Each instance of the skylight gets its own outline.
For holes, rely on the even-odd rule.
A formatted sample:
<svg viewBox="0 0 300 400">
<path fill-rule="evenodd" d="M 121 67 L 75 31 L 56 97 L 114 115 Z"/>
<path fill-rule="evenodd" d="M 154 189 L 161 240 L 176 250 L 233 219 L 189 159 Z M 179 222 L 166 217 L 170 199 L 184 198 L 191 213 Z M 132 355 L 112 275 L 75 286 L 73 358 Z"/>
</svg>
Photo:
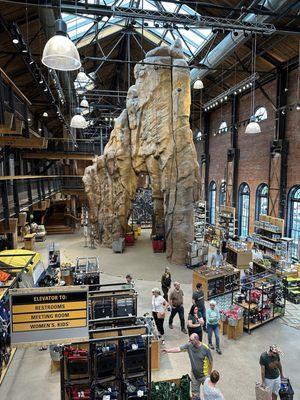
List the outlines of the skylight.
<svg viewBox="0 0 300 400">
<path fill-rule="evenodd" d="M 163 43 L 171 45 L 177 38 L 181 39 L 185 55 L 190 59 L 194 57 L 210 38 L 212 34 L 211 29 L 199 28 L 190 28 L 181 26 L 177 27 L 167 26 L 161 22 L 155 22 L 155 24 L 150 20 L 143 20 L 140 18 L 135 18 L 135 24 L 134 28 L 140 35 L 143 31 L 146 36 L 146 31 L 150 32 L 155 35 L 147 35 L 148 38 L 153 38 L 154 45 L 163 44 Z M 67 24 L 68 28 L 68 33 L 71 39 L 78 42 L 78 47 L 85 46 L 94 40 L 106 37 L 124 29 L 130 19 L 123 16 L 118 16 L 102 17 L 100 21 L 95 18 L 91 15 L 76 16 L 76 15 L 63 14 L 63 17 Z M 182 14 L 189 15 L 200 15 L 185 3 L 180 3 L 152 0 L 142 0 L 136 3 L 128 0 L 88 0 L 89 4 L 109 6 L 118 6 L 127 8 L 132 7 L 137 4 L 136 8 L 150 11 L 174 13 L 174 16 Z M 77 3 L 84 3 L 82 0 Z"/>
</svg>

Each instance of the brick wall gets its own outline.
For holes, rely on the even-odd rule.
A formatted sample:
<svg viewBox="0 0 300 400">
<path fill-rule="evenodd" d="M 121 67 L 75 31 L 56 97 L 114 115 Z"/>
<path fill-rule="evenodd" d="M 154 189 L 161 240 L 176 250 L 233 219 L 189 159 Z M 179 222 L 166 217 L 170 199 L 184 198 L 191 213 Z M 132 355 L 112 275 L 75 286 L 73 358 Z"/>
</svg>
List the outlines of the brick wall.
<svg viewBox="0 0 300 400">
<path fill-rule="evenodd" d="M 250 231 L 252 233 L 255 216 L 255 206 L 256 190 L 259 184 L 263 183 L 268 183 L 269 179 L 270 145 L 275 133 L 276 115 L 273 104 L 276 105 L 276 80 L 275 80 L 263 86 L 264 90 L 272 101 L 268 100 L 260 89 L 256 89 L 255 98 L 255 109 L 261 106 L 266 107 L 268 115 L 267 120 L 260 122 L 262 133 L 253 136 L 244 134 L 246 126 L 242 124 L 238 129 L 238 146 L 240 153 L 238 172 L 238 187 L 243 182 L 249 183 L 250 191 Z M 230 133 L 213 135 L 217 130 L 222 119 L 230 125 L 231 121 L 231 105 L 227 104 L 222 106 L 222 112 L 219 108 L 210 113 L 210 153 L 209 182 L 213 180 L 217 181 L 217 204 L 218 204 L 220 184 L 225 175 L 225 171 L 227 154 L 227 150 L 230 146 Z M 292 111 L 287 111 L 286 137 L 290 142 L 290 147 L 288 159 L 288 163 L 287 192 L 293 185 L 300 184 L 300 112 L 294 108 Z M 238 109 L 238 120 L 242 121 L 250 117 L 251 94 L 246 94 L 240 97 Z M 289 75 L 288 105 L 297 103 L 297 70 L 293 70 Z"/>
</svg>

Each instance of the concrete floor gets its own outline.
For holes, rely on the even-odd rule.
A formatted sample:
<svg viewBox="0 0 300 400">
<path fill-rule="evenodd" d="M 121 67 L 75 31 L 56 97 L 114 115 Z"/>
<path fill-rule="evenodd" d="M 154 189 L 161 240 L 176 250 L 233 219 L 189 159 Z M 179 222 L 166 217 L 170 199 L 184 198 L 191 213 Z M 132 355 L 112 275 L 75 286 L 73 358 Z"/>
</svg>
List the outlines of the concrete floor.
<svg viewBox="0 0 300 400">
<path fill-rule="evenodd" d="M 255 400 L 254 388 L 255 382 L 259 380 L 259 359 L 260 353 L 266 350 L 270 344 L 274 343 L 281 347 L 284 353 L 282 359 L 284 374 L 291 379 L 295 393 L 294 400 L 300 400 L 299 362 L 300 358 L 300 331 L 275 320 L 256 330 L 250 335 L 245 333 L 238 341 L 228 341 L 224 335 L 221 340 L 223 353 L 220 357 L 214 350 L 214 368 L 220 372 L 221 378 L 219 386 L 227 400 Z M 152 253 L 149 231 L 144 231 L 142 237 L 139 238 L 134 247 L 126 248 L 124 255 L 114 254 L 110 249 L 100 248 L 93 250 L 84 247 L 84 242 L 80 232 L 72 235 L 60 236 L 49 236 L 46 242 L 37 244 L 37 249 L 46 257 L 47 244 L 54 241 L 60 244 L 62 261 L 68 260 L 73 261 L 78 256 L 97 255 L 101 263 L 102 277 L 102 283 L 117 282 L 129 272 L 133 274 L 139 294 L 138 301 L 138 307 L 139 315 L 151 310 L 151 288 L 159 285 L 160 277 L 165 266 L 170 264 L 166 261 L 164 254 L 156 254 Z M 51 374 L 50 369 L 50 359 L 48 351 L 41 352 L 33 348 L 26 350 L 18 350 L 14 358 L 0 389 L 0 400 L 60 400 L 59 372 Z M 152 374 L 152 380 L 160 380 L 178 377 L 189 372 L 190 368 L 187 354 L 179 354 L 161 355 L 161 370 Z M 185 309 L 187 313 L 191 303 L 191 286 L 192 272 L 182 266 L 170 265 L 173 279 L 182 282 L 182 287 L 185 294 Z M 166 335 L 166 347 L 177 346 L 187 341 L 187 335 L 181 334 L 178 317 L 174 321 L 175 330 L 170 330 L 165 321 Z M 205 334 L 203 342 L 208 342 Z"/>
</svg>

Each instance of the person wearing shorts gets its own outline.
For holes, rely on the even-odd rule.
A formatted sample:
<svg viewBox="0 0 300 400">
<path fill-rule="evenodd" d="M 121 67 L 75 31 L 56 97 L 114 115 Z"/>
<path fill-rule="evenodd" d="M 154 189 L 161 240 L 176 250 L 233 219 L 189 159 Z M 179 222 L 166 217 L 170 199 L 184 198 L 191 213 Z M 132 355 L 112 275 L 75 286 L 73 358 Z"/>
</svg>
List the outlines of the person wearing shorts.
<svg viewBox="0 0 300 400">
<path fill-rule="evenodd" d="M 283 374 L 282 367 L 280 359 L 279 354 L 282 354 L 280 350 L 276 345 L 271 345 L 269 350 L 261 354 L 259 363 L 261 368 L 261 375 L 262 385 L 265 387 L 269 387 L 272 393 L 272 400 L 276 400 L 278 396 L 281 385 L 281 379 L 283 378 Z"/>
</svg>

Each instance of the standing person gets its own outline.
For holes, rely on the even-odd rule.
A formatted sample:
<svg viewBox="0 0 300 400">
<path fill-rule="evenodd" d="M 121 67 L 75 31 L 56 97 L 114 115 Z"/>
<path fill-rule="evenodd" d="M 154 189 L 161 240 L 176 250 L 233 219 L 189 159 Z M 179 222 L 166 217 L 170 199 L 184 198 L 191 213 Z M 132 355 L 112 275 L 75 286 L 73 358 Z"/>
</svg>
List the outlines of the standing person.
<svg viewBox="0 0 300 400">
<path fill-rule="evenodd" d="M 194 304 L 193 304 L 190 310 L 188 317 L 188 325 L 187 323 L 188 328 L 188 332 L 189 336 L 194 333 L 195 333 L 199 336 L 199 340 L 202 341 L 202 337 L 203 335 L 202 331 L 202 327 L 204 324 L 204 320 L 200 311 L 198 307 Z"/>
<path fill-rule="evenodd" d="M 133 278 L 131 274 L 127 274 L 125 278 L 126 279 L 126 283 L 121 287 L 124 289 L 129 289 L 134 288 L 135 284 L 133 280 Z"/>
<path fill-rule="evenodd" d="M 216 384 L 219 380 L 219 375 L 218 371 L 214 370 L 210 373 L 210 377 L 206 378 L 203 388 L 204 398 L 204 400 L 224 400 L 224 397 L 221 392 L 220 389 L 216 388 Z"/>
<path fill-rule="evenodd" d="M 207 324 L 208 336 L 208 341 L 210 349 L 214 349 L 214 347 L 212 343 L 212 332 L 214 332 L 216 341 L 216 350 L 218 354 L 222 354 L 221 350 L 220 349 L 220 334 L 219 329 L 220 313 L 215 301 L 211 300 L 209 304 L 210 306 L 206 313 Z"/>
<path fill-rule="evenodd" d="M 225 237 L 222 241 L 221 247 L 221 251 L 223 260 L 223 262 L 226 262 L 227 258 L 228 249 L 227 248 L 227 241 Z"/>
<path fill-rule="evenodd" d="M 217 267 L 221 267 L 223 262 L 223 256 L 221 254 L 220 249 L 217 249 L 215 255 L 214 253 L 211 259 L 211 266 Z"/>
<path fill-rule="evenodd" d="M 161 295 L 160 290 L 157 288 L 153 288 L 152 291 L 152 314 L 159 334 L 159 338 L 161 338 L 161 344 L 163 345 L 165 344 L 164 335 L 164 323 L 165 313 L 168 306 L 168 304 L 165 300 Z"/>
<path fill-rule="evenodd" d="M 260 357 L 260 361 L 259 361 L 261 368 L 261 377 L 262 385 L 269 387 L 272 393 L 272 400 L 276 400 L 281 386 L 281 381 L 284 377 L 281 363 L 280 359 L 279 354 L 282 354 L 281 350 L 275 345 L 271 345 L 268 351 L 262 353 Z"/>
<path fill-rule="evenodd" d="M 166 266 L 165 271 L 161 278 L 161 284 L 163 295 L 163 296 L 167 302 L 168 300 L 168 292 L 171 286 L 171 275 L 169 267 L 167 267 Z"/>
<path fill-rule="evenodd" d="M 206 378 L 211 372 L 213 363 L 213 359 L 210 351 L 207 345 L 206 345 L 200 341 L 198 335 L 194 333 L 189 337 L 189 342 L 181 346 L 163 350 L 163 353 L 178 353 L 182 351 L 187 351 L 188 353 L 191 365 L 191 382 L 192 400 L 200 400 L 200 385 L 203 384 Z"/>
<path fill-rule="evenodd" d="M 204 320 L 203 330 L 206 332 L 207 331 L 206 324 L 206 310 L 205 306 L 204 293 L 202 289 L 202 285 L 201 283 L 197 283 L 196 286 L 196 290 L 193 292 L 192 303 L 196 305 L 201 313 Z"/>
<path fill-rule="evenodd" d="M 170 294 L 169 298 L 169 302 L 171 306 L 171 312 L 169 320 L 169 325 L 170 329 L 173 329 L 173 320 L 176 314 L 177 314 L 178 312 L 181 325 L 181 331 L 186 334 L 187 334 L 187 332 L 185 328 L 184 309 L 183 304 L 183 297 L 184 295 L 179 282 L 175 282 L 173 291 Z"/>
</svg>

